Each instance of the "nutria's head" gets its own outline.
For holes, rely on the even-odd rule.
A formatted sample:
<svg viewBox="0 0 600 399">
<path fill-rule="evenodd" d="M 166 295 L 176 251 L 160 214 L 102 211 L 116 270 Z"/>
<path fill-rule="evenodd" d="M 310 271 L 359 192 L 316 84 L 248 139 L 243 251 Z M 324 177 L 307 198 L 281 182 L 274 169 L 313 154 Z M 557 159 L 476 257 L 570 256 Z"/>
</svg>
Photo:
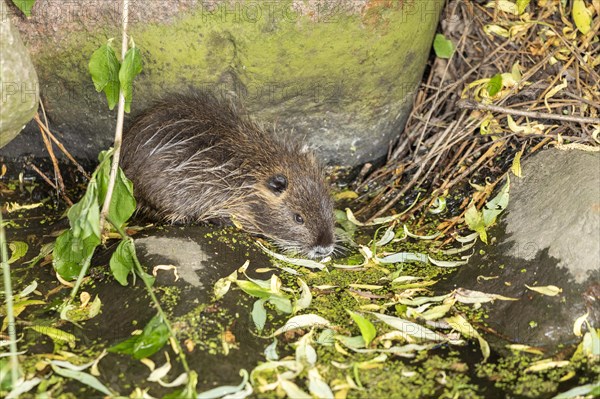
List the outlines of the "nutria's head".
<svg viewBox="0 0 600 399">
<path fill-rule="evenodd" d="M 299 253 L 310 258 L 322 258 L 332 253 L 335 245 L 333 202 L 328 188 L 323 179 L 321 171 L 312 155 L 306 152 L 292 151 L 288 154 L 279 154 L 271 160 L 268 168 L 256 170 L 251 199 L 245 214 L 235 214 L 236 218 L 242 222 L 243 227 L 252 232 L 270 238 L 279 247 L 286 252 Z M 281 162 L 272 162 L 275 158 L 283 160 Z"/>
</svg>

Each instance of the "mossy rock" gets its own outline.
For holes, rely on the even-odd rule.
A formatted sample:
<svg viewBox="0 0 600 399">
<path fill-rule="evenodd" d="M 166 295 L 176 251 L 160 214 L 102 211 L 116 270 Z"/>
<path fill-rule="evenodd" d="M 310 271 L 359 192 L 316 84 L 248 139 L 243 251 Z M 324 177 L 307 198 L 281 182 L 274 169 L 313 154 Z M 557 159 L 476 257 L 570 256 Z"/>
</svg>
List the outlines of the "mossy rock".
<svg viewBox="0 0 600 399">
<path fill-rule="evenodd" d="M 131 3 L 130 35 L 143 53 L 144 68 L 134 85 L 133 115 L 148 107 L 152 100 L 168 92 L 176 92 L 191 87 L 206 87 L 238 95 L 256 119 L 294 133 L 315 147 L 323 160 L 331 164 L 353 166 L 385 156 L 390 143 L 398 138 L 408 115 L 415 91 L 421 79 L 443 2 L 438 0 L 410 2 L 373 0 L 355 1 L 316 1 L 283 0 L 267 2 L 243 1 L 214 1 L 188 5 L 161 2 Z M 49 12 L 50 3 L 40 2 L 34 7 L 31 19 L 17 22 L 34 54 L 34 59 L 42 84 L 42 95 L 54 129 L 61 131 L 63 143 L 80 157 L 95 158 L 98 151 L 111 145 L 116 111 L 108 111 L 104 96 L 95 92 L 86 66 L 93 51 L 113 36 L 119 42 L 119 9 L 111 3 L 85 0 Z M 14 155 L 39 152 L 35 130 L 31 127 L 28 135 L 17 142 L 10 149 Z"/>
<path fill-rule="evenodd" d="M 14 27 L 9 19 L 4 17 L 3 11 L 0 16 L 0 47 L 1 51 L 0 76 L 0 82 L 2 98 L 2 104 L 0 108 L 0 149 L 16 137 L 23 128 L 33 117 L 37 111 L 39 99 L 38 81 L 35 69 L 28 52 L 21 39 L 18 30 Z M 0 0 L 0 9 L 5 11 L 6 7 L 4 0 Z"/>
</svg>

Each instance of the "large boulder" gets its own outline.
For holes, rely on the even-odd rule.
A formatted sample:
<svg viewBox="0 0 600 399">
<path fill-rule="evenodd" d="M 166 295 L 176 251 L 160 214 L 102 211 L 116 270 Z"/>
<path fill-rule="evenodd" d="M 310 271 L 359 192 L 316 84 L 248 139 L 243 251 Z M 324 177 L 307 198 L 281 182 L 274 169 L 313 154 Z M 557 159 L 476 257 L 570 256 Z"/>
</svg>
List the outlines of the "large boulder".
<svg viewBox="0 0 600 399">
<path fill-rule="evenodd" d="M 247 0 L 215 0 L 211 1 L 131 2 L 130 33 L 143 54 L 144 70 L 135 82 L 132 115 L 146 108 L 152 101 L 165 93 L 200 86 L 237 94 L 256 118 L 280 129 L 292 131 L 315 147 L 324 160 L 332 164 L 352 166 L 385 156 L 389 143 L 396 140 L 405 122 L 424 69 L 443 2 L 439 0 L 409 2 L 373 0 L 289 0 L 258 2 Z M 15 13 L 12 18 L 19 28 L 30 48 L 42 83 L 42 95 L 53 129 L 61 133 L 59 138 L 77 157 L 95 159 L 98 151 L 111 146 L 116 111 L 108 111 L 104 95 L 96 93 L 89 76 L 87 65 L 92 52 L 112 37 L 116 38 L 115 47 L 120 49 L 120 3 L 88 0 L 66 3 L 47 0 L 37 0 L 32 12 L 32 18 L 25 20 Z M 31 125 L 26 134 L 0 155 L 44 154 Z"/>
<path fill-rule="evenodd" d="M 25 126 L 33 117 L 37 111 L 39 98 L 39 89 L 37 75 L 27 49 L 24 45 L 17 30 L 6 16 L 5 12 L 7 8 L 4 0 L 0 0 L 0 92 L 1 96 L 0 119 L 0 149 L 9 143 Z"/>
<path fill-rule="evenodd" d="M 487 320 L 492 330 L 509 341 L 555 349 L 561 344 L 576 342 L 579 338 L 573 334 L 573 324 L 577 318 L 587 313 L 592 326 L 600 327 L 600 153 L 551 149 L 543 151 L 522 163 L 523 178 L 511 178 L 510 203 L 498 229 L 492 233 L 500 243 L 482 248 L 484 255 L 478 254 L 451 279 L 452 285 L 497 294 L 519 299 L 516 301 L 498 301 L 486 307 L 489 316 Z M 532 287 L 556 286 L 563 291 L 555 296 L 543 295 L 525 286 Z M 479 276 L 493 277 L 483 279 Z"/>
</svg>

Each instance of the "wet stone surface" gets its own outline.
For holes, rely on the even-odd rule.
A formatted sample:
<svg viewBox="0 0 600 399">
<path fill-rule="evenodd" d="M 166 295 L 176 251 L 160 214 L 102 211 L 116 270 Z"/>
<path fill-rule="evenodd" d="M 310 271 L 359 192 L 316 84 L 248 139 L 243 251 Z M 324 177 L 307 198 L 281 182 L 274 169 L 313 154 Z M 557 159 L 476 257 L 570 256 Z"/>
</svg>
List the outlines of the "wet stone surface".
<svg viewBox="0 0 600 399">
<path fill-rule="evenodd" d="M 251 370 L 262 357 L 262 352 L 268 341 L 252 334 L 253 325 L 249 316 L 253 300 L 239 291 L 230 293 L 217 303 L 212 303 L 212 287 L 217 280 L 230 274 L 246 261 L 250 259 L 249 275 L 257 267 L 270 265 L 267 257 L 241 233 L 212 226 L 182 226 L 149 227 L 135 236 L 136 250 L 141 263 L 150 274 L 157 265 L 175 265 L 180 278 L 176 281 L 172 271 L 158 270 L 154 287 L 161 302 L 172 319 L 172 323 L 182 341 L 190 343 L 187 355 L 190 368 L 199 371 L 199 385 L 203 391 L 217 385 L 238 384 L 240 368 Z M 121 286 L 109 276 L 105 282 L 93 289 L 103 300 L 102 314 L 89 321 L 84 328 L 83 335 L 93 331 L 96 338 L 110 346 L 129 337 L 132 331 L 142 327 L 156 314 L 138 278 L 135 290 Z M 114 364 L 112 369 L 103 373 L 115 387 L 126 388 L 145 385 L 149 371 L 145 366 L 125 355 L 110 354 L 103 366 Z M 158 365 L 163 363 L 166 348 L 151 357 Z M 222 336 L 228 333 L 232 350 L 226 352 L 222 344 Z M 174 370 L 169 374 L 175 376 L 183 371 L 170 352 Z M 127 381 L 121 379 L 126 374 Z M 109 247 L 108 254 L 113 253 Z M 117 389 L 122 392 L 127 389 Z"/>
<path fill-rule="evenodd" d="M 570 151 L 546 150 L 523 163 L 523 178 L 511 178 L 510 200 L 506 214 L 501 216 L 500 225 L 491 235 L 497 238 L 498 245 L 480 246 L 481 253 L 475 256 L 449 280 L 455 286 L 517 298 L 517 301 L 496 301 L 485 308 L 489 316 L 488 323 L 505 345 L 506 341 L 556 349 L 559 345 L 576 342 L 578 338 L 573 333 L 573 324 L 576 318 L 589 311 L 592 325 L 600 325 L 600 212 L 600 154 Z M 558 296 L 546 296 L 525 287 L 555 285 L 563 290 Z M 492 279 L 480 279 L 481 275 Z"/>
</svg>

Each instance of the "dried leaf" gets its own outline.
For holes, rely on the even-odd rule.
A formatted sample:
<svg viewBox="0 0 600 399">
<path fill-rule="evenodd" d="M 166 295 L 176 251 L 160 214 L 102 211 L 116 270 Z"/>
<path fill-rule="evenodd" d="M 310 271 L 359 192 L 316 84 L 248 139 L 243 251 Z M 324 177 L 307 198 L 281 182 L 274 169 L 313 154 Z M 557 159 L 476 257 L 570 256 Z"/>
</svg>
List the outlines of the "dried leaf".
<svg viewBox="0 0 600 399">
<path fill-rule="evenodd" d="M 511 170 L 514 175 L 518 177 L 522 177 L 522 175 L 521 162 L 520 162 L 523 152 L 522 150 L 516 153 L 511 166 Z"/>
<path fill-rule="evenodd" d="M 553 285 L 543 286 L 529 286 L 525 284 L 526 288 L 544 295 L 551 296 L 555 296 L 563 292 L 562 288 L 557 287 Z"/>
<path fill-rule="evenodd" d="M 589 315 L 589 311 L 583 315 L 577 318 L 574 323 L 573 328 L 573 332 L 576 336 L 580 337 L 583 335 L 582 330 L 583 323 L 586 321 Z"/>
<path fill-rule="evenodd" d="M 326 319 L 320 316 L 313 314 L 306 314 L 292 317 L 287 321 L 285 325 L 275 331 L 271 336 L 272 337 L 291 330 L 300 328 L 313 327 L 317 326 L 320 327 L 330 327 L 331 323 Z"/>
</svg>

